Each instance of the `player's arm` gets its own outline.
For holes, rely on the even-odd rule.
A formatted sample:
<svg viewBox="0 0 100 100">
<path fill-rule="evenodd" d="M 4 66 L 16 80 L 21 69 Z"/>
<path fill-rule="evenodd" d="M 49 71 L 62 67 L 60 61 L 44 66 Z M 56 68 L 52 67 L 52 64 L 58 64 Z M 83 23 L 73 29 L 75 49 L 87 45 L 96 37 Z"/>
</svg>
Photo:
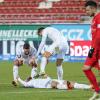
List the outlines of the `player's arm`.
<svg viewBox="0 0 100 100">
<path fill-rule="evenodd" d="M 99 18 L 100 20 L 99 16 L 95 19 L 96 27 L 97 27 L 96 30 L 96 35 L 94 43 L 95 43 L 95 47 L 100 47 L 100 22 Z"/>
<path fill-rule="evenodd" d="M 32 51 L 32 58 L 34 58 L 37 52 L 36 48 L 34 47 Z"/>
<path fill-rule="evenodd" d="M 100 53 L 99 51 L 98 61 L 99 69 L 100 67 Z M 99 71 L 99 76 L 100 74 L 100 69 Z"/>
<path fill-rule="evenodd" d="M 37 58 L 39 54 L 43 48 L 45 44 L 47 36 L 47 34 L 43 35 L 45 34 L 43 34 L 41 43 L 40 44 L 37 52 L 35 57 Z"/>
<path fill-rule="evenodd" d="M 37 58 L 36 60 L 35 55 L 37 52 L 36 48 L 34 48 L 36 47 L 32 48 L 31 52 L 32 56 L 31 54 L 31 60 L 30 58 L 29 64 L 32 66 L 37 67 Z"/>
<path fill-rule="evenodd" d="M 19 76 L 18 79 L 17 79 L 20 84 L 25 87 L 30 87 L 30 84 L 29 86 L 28 82 L 23 81 Z"/>
<path fill-rule="evenodd" d="M 100 47 L 100 28 L 97 32 L 95 40 L 94 44 L 95 42 L 95 47 Z"/>
<path fill-rule="evenodd" d="M 14 64 L 19 66 L 22 65 L 23 65 L 23 60 L 22 56 L 21 51 L 17 51 L 16 53 L 16 57 L 14 63 Z"/>
</svg>

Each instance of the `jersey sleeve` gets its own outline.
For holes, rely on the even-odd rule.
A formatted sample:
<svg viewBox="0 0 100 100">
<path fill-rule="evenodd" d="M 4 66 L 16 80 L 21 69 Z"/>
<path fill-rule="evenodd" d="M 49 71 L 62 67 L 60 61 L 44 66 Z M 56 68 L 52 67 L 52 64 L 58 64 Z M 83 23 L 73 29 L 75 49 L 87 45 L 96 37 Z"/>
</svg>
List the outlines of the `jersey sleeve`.
<svg viewBox="0 0 100 100">
<path fill-rule="evenodd" d="M 36 48 L 34 48 L 36 47 L 32 48 L 32 57 L 36 57 L 35 56 L 37 52 Z"/>
<path fill-rule="evenodd" d="M 100 49 L 100 19 L 97 17 L 95 21 L 96 21 L 96 28 L 97 26 L 96 31 L 96 35 L 94 40 L 94 44 L 95 48 L 100 50 L 99 47 Z"/>
<path fill-rule="evenodd" d="M 45 44 L 47 37 L 47 33 L 44 32 L 42 38 L 41 42 L 38 49 L 37 54 L 36 52 L 36 56 L 37 58 L 39 54 L 43 48 Z"/>
<path fill-rule="evenodd" d="M 17 50 L 19 51 L 16 51 L 16 59 L 18 59 L 22 57 L 21 52 L 21 50 Z"/>
</svg>

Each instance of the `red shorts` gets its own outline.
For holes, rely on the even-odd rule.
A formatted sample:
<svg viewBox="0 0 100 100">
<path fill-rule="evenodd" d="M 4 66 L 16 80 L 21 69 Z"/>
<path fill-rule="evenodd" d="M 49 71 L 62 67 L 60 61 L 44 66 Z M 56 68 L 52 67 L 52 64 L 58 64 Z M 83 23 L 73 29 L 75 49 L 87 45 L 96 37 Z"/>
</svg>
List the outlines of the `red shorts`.
<svg viewBox="0 0 100 100">
<path fill-rule="evenodd" d="M 92 58 L 87 57 L 85 62 L 84 65 L 85 65 L 97 68 L 99 70 L 100 70 L 100 66 L 98 61 L 100 58 L 100 51 L 98 50 L 94 50 L 94 52 Z"/>
</svg>

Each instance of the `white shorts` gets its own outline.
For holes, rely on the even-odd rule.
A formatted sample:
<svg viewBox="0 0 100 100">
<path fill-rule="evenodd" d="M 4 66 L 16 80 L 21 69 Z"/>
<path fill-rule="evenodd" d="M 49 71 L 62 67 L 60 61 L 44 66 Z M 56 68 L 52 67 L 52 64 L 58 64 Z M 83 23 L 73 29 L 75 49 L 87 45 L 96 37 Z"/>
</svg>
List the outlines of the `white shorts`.
<svg viewBox="0 0 100 100">
<path fill-rule="evenodd" d="M 68 43 L 62 43 L 59 46 L 55 48 L 53 47 L 54 45 L 53 44 L 49 46 L 46 46 L 43 49 L 41 53 L 43 54 L 45 51 L 47 51 L 53 54 L 54 55 L 57 54 L 57 59 L 64 59 L 65 54 L 69 51 L 69 46 L 68 46 Z M 53 49 L 54 48 L 54 49 Z"/>
</svg>

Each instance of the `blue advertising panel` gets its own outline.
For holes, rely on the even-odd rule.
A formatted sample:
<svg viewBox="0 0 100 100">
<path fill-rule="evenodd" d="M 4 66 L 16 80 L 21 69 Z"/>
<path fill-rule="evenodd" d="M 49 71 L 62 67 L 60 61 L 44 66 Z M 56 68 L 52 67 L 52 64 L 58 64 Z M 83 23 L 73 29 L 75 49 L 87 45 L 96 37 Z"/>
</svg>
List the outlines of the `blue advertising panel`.
<svg viewBox="0 0 100 100">
<path fill-rule="evenodd" d="M 0 60 L 13 60 L 15 58 L 16 52 L 18 48 L 18 46 L 23 44 L 24 42 L 24 41 L 28 40 L 31 46 L 35 46 L 38 50 L 38 48 L 40 41 L 39 39 L 38 41 L 38 37 L 36 33 L 36 32 L 38 28 L 39 27 L 41 26 L 37 25 L 34 25 L 34 29 L 30 24 L 30 26 L 26 25 L 25 26 L 23 25 L 21 26 L 20 24 L 20 30 L 16 25 L 14 26 L 15 25 L 9 26 L 5 25 L 5 27 L 4 29 L 4 25 L 3 25 L 0 30 Z M 62 34 L 64 35 L 69 42 L 70 50 L 69 54 L 66 54 L 65 58 L 65 62 L 66 61 L 70 62 L 68 61 L 74 62 L 79 61 L 77 62 L 84 61 L 88 53 L 90 46 L 91 34 L 90 25 L 88 24 L 57 24 L 59 25 L 55 24 L 53 25 L 49 25 L 49 26 L 57 28 L 61 33 Z M 56 55 L 55 55 L 50 58 L 51 61 L 55 61 L 56 59 Z M 41 59 L 41 55 L 39 58 Z M 45 26 L 46 28 L 46 25 L 42 25 Z M 23 35 L 20 34 L 24 33 L 23 34 Z M 30 38 L 32 39 L 29 39 Z"/>
<path fill-rule="evenodd" d="M 59 29 L 61 33 L 69 40 L 91 40 L 91 34 L 90 25 L 88 24 L 63 24 L 65 25 L 61 24 L 58 25 L 54 24 L 56 25 L 51 25 L 51 27 L 54 27 L 58 29 L 58 31 Z"/>
</svg>

